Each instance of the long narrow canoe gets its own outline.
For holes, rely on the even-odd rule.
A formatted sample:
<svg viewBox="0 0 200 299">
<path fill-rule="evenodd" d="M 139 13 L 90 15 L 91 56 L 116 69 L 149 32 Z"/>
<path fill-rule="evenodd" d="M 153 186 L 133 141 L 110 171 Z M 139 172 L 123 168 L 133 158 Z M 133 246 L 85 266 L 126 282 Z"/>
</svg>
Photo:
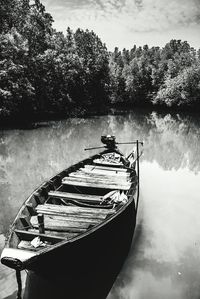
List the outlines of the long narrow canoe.
<svg viewBox="0 0 200 299">
<path fill-rule="evenodd" d="M 24 269 L 29 271 L 26 283 L 25 298 L 30 299 L 42 298 L 97 299 L 105 299 L 111 288 L 121 268 L 130 248 L 136 220 L 136 204 L 134 198 L 137 187 L 138 178 L 135 168 L 135 163 L 131 163 L 118 149 L 114 139 L 108 135 L 105 150 L 64 170 L 37 188 L 23 204 L 12 225 L 7 242 L 1 256 L 1 262 L 5 265 L 16 270 L 19 282 L 19 272 Z"/>
</svg>

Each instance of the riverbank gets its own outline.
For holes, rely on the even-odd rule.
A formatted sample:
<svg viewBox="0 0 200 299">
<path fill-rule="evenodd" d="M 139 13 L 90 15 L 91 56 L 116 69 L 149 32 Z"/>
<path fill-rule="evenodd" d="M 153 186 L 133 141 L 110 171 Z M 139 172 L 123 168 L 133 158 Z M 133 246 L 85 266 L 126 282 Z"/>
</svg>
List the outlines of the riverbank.
<svg viewBox="0 0 200 299">
<path fill-rule="evenodd" d="M 200 107 L 192 108 L 194 107 L 186 108 L 187 107 L 176 108 L 168 107 L 160 105 L 154 105 L 150 104 L 142 106 L 141 105 L 135 106 L 130 104 L 124 105 L 123 103 L 109 105 L 108 107 L 94 107 L 85 109 L 81 108 L 74 109 L 74 110 L 67 113 L 53 113 L 55 112 L 35 114 L 29 117 L 25 116 L 18 117 L 14 118 L 8 118 L 4 119 L 0 118 L 0 129 L 6 130 L 15 129 L 28 129 L 26 130 L 37 128 L 48 125 L 51 122 L 66 120 L 69 118 L 73 118 L 94 117 L 104 115 L 116 115 L 133 112 L 137 113 L 145 113 L 150 114 L 148 113 L 156 112 L 164 116 L 167 114 L 175 115 L 179 114 L 183 116 L 183 117 L 188 116 L 194 116 L 199 115 L 200 111 Z"/>
</svg>

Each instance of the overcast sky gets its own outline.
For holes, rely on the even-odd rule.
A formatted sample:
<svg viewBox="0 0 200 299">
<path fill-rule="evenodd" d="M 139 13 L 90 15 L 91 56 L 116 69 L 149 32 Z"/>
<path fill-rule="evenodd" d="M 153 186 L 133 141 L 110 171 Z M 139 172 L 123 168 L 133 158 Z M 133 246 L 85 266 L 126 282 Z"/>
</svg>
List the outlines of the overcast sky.
<svg viewBox="0 0 200 299">
<path fill-rule="evenodd" d="M 54 28 L 64 32 L 68 26 L 74 30 L 79 27 L 85 29 L 94 30 L 106 44 L 109 50 L 113 50 L 116 45 L 121 49 L 125 47 L 130 49 L 135 43 L 137 46 L 146 44 L 153 46 L 164 46 L 171 38 L 186 40 L 196 49 L 200 48 L 200 0 L 40 0 L 45 6 L 47 11 L 50 12 L 54 19 Z"/>
</svg>

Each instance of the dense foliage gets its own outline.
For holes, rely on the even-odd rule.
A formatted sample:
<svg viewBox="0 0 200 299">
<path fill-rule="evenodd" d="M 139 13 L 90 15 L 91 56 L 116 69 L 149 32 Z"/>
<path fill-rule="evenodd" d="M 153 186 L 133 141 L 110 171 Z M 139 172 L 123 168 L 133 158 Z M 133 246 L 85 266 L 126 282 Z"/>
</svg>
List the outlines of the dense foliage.
<svg viewBox="0 0 200 299">
<path fill-rule="evenodd" d="M 126 103 L 132 105 L 138 105 L 142 106 L 151 104 L 155 104 L 169 107 L 184 108 L 200 106 L 200 51 L 198 52 L 185 41 L 177 40 L 172 40 L 162 48 L 156 47 L 149 48 L 146 44 L 143 48 L 134 46 L 130 51 L 125 49 L 121 53 L 116 47 L 110 58 L 110 71 L 112 91 L 112 103 Z"/>
<path fill-rule="evenodd" d="M 78 29 L 74 33 L 68 27 L 65 34 L 52 29 L 53 18 L 46 11 L 40 0 L 0 0 L 0 119 L 5 121 L 28 120 L 55 115 L 64 116 L 84 113 L 92 108 L 98 110 L 115 104 L 140 105 L 161 105 L 171 107 L 200 107 L 200 54 L 187 43 L 179 40 L 171 40 L 164 48 L 143 46 L 143 48 L 134 46 L 131 50 L 119 51 L 117 47 L 113 53 L 109 53 L 99 37 L 92 31 Z"/>
<path fill-rule="evenodd" d="M 108 101 L 109 91 L 109 54 L 105 46 L 94 32 L 86 31 L 79 29 L 74 33 L 68 28 L 65 34 L 58 32 L 52 28 L 52 18 L 50 14 L 46 13 L 45 8 L 39 0 L 0 0 L 0 115 L 1 119 L 14 121 L 22 119 L 27 120 L 37 117 L 41 117 L 58 114 L 60 116 L 65 116 L 76 112 L 81 113 L 92 107 L 104 107 Z"/>
</svg>

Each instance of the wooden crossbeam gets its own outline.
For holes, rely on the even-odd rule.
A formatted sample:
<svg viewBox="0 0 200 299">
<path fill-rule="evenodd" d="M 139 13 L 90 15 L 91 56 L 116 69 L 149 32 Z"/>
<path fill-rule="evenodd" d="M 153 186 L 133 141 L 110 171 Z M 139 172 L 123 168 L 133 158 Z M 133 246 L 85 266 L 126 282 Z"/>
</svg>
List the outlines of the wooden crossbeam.
<svg viewBox="0 0 200 299">
<path fill-rule="evenodd" d="M 34 237 L 41 237 L 42 240 L 50 241 L 51 242 L 55 242 L 53 243 L 64 240 L 66 239 L 59 236 L 43 234 L 38 233 L 40 232 L 35 232 L 23 230 L 16 229 L 14 230 L 16 234 L 21 238 L 19 239 L 23 239 L 31 241 Z M 35 217 L 34 215 L 33 217 Z"/>
<path fill-rule="evenodd" d="M 46 228 L 45 233 L 45 235 L 48 235 L 60 237 L 64 239 L 70 239 L 75 237 L 79 234 L 77 233 L 71 233 L 73 232 L 69 233 L 71 232 L 58 231 L 48 230 Z M 29 229 L 29 232 L 33 232 L 36 233 L 34 232 L 38 233 L 38 228 L 33 228 Z"/>
</svg>

